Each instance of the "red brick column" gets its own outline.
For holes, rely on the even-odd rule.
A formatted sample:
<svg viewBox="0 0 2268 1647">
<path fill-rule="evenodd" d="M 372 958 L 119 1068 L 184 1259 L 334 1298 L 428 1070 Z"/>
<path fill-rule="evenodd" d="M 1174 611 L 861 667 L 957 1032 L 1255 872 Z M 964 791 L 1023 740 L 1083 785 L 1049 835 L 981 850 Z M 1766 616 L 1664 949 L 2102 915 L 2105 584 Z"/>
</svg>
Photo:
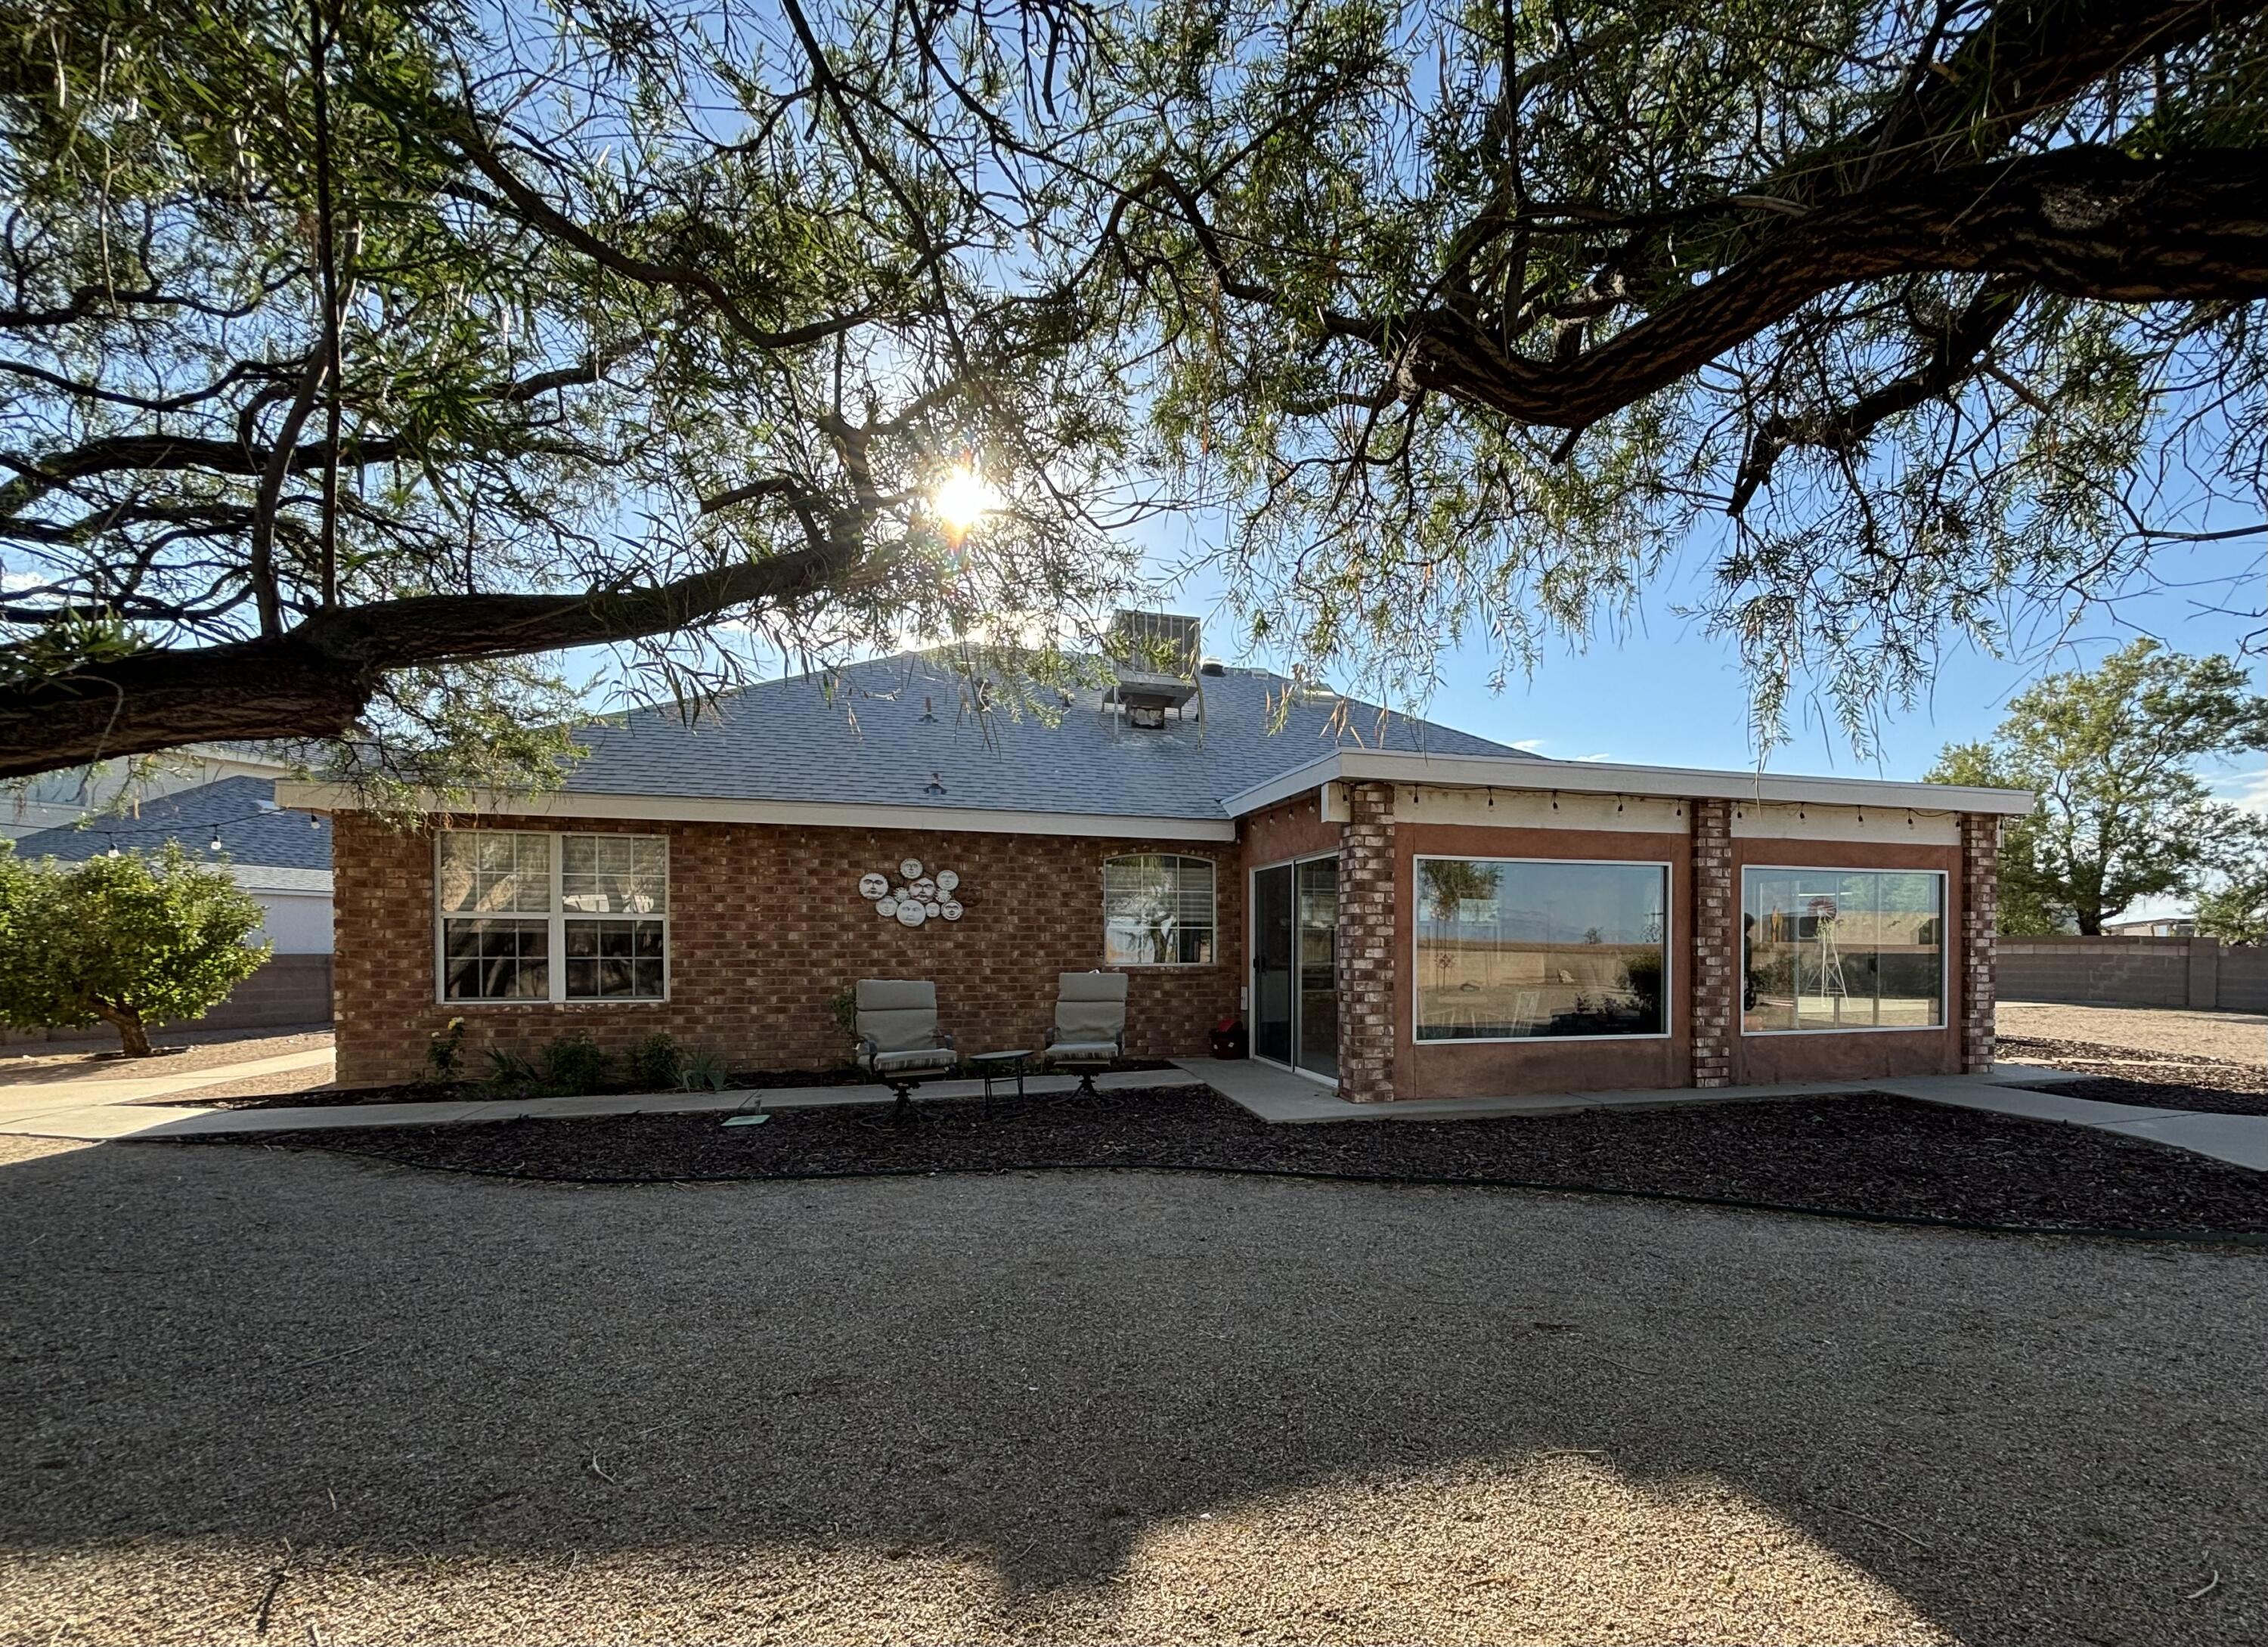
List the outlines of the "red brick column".
<svg viewBox="0 0 2268 1647">
<path fill-rule="evenodd" d="M 1995 1048 L 1997 883 L 1999 819 L 1992 814 L 1963 814 L 1961 819 L 1962 910 L 1958 970 L 1962 1068 L 1964 1073 L 1988 1074 L 1992 1067 Z"/>
<path fill-rule="evenodd" d="M 1395 998 L 1400 975 L 1395 947 L 1395 791 L 1390 783 L 1362 783 L 1349 785 L 1349 821 L 1342 826 L 1337 880 L 1338 1009 L 1338 1072 L 1340 1097 L 1357 1102 L 1388 1101 L 1394 1098 Z"/>
<path fill-rule="evenodd" d="M 1731 1079 L 1730 1046 L 1740 994 L 1739 922 L 1730 827 L 1731 803 L 1721 798 L 1690 801 L 1691 858 L 1690 1041 L 1693 1085 L 1699 1089 L 1727 1086 Z"/>
</svg>

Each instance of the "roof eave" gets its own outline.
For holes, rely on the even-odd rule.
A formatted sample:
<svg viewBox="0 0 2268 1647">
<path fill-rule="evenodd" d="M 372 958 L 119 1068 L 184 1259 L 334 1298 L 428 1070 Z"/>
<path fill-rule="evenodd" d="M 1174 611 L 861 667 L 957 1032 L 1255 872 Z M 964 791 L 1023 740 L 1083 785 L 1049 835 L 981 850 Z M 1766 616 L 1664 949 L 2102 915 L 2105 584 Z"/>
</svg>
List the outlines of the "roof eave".
<svg viewBox="0 0 2268 1647">
<path fill-rule="evenodd" d="M 559 820 L 589 819 L 632 821 L 750 823 L 834 827 L 925 829 L 963 832 L 1221 842 L 1234 841 L 1237 828 L 1231 819 L 1050 812 L 930 805 L 913 806 L 556 790 L 537 793 L 482 791 L 465 800 L 446 801 L 434 795 L 421 796 L 416 811 L 455 817 L 490 814 Z M 276 792 L 280 805 L 309 812 L 352 812 L 363 809 L 351 787 L 335 784 L 282 783 Z"/>
<path fill-rule="evenodd" d="M 2031 812 L 2036 798 L 2028 790 L 1895 781 L 1808 776 L 1585 761 L 1556 761 L 1515 757 L 1452 756 L 1395 751 L 1344 750 L 1325 755 L 1226 799 L 1223 810 L 1237 818 L 1335 782 L 1375 781 L 1513 790 L 1850 805 L 1896 805 L 2012 816 Z"/>
</svg>

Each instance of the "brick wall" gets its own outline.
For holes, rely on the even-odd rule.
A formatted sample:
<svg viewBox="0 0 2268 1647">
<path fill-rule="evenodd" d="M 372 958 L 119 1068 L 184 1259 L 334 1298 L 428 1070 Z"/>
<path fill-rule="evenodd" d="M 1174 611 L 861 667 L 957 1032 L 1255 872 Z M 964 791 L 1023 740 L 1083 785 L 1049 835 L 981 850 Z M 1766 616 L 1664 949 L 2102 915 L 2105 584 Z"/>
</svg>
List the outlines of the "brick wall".
<svg viewBox="0 0 2268 1647">
<path fill-rule="evenodd" d="M 1991 814 L 1963 814 L 1961 820 L 1962 899 L 1961 945 L 1959 952 L 1961 1060 L 1963 1073 L 1987 1074 L 1992 1067 L 1995 1047 L 1994 1011 L 1996 976 L 1997 875 L 1999 819 Z"/>
<path fill-rule="evenodd" d="M 1350 820 L 1342 828 L 1337 881 L 1339 976 L 1338 1093 L 1357 1103 L 1393 1099 L 1396 992 L 1395 790 L 1390 783 L 1364 783 L 1349 785 Z"/>
<path fill-rule="evenodd" d="M 429 1037 L 455 1015 L 466 1018 L 468 1068 L 477 1074 L 490 1046 L 533 1053 L 562 1033 L 584 1033 L 613 1049 L 659 1030 L 721 1054 L 736 1070 L 816 1069 L 841 1063 L 849 1051 L 828 1010 L 831 998 L 860 977 L 927 977 L 938 982 L 941 1021 L 965 1051 L 1040 1045 L 1051 1018 L 1057 973 L 1101 965 L 1101 863 L 1111 855 L 1147 849 L 1208 857 L 1215 861 L 1218 926 L 1214 963 L 1190 968 L 1130 968 L 1128 1051 L 1137 1056 L 1203 1055 L 1211 1022 L 1234 1011 L 1241 973 L 1241 878 L 1232 845 L 1033 835 L 739 825 L 577 822 L 576 831 L 664 834 L 671 841 L 671 999 L 666 1003 L 497 1004 L 435 1002 L 432 833 L 388 831 L 359 814 L 341 814 L 335 845 L 338 1078 L 350 1085 L 406 1081 L 421 1072 Z M 878 916 L 856 886 L 868 870 L 892 875 L 907 857 L 959 873 L 964 919 L 908 929 Z M 483 819 L 483 827 L 545 828 L 543 821 Z"/>
<path fill-rule="evenodd" d="M 1690 950 L 1690 992 L 1686 1020 L 1689 1026 L 1692 1085 L 1697 1088 L 1724 1087 L 1732 1082 L 1731 1040 L 1738 1003 L 1737 910 L 1730 801 L 1704 798 L 1690 803 L 1691 904 L 1689 925 Z"/>
</svg>

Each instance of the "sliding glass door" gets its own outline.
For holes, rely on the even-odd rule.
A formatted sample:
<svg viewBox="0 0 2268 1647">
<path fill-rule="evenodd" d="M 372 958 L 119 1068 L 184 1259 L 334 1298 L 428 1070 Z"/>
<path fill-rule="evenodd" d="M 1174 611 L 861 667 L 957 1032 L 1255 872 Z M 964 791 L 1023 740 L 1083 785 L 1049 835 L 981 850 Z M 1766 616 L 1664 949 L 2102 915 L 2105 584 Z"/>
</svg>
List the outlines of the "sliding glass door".
<svg viewBox="0 0 2268 1647">
<path fill-rule="evenodd" d="M 1258 870 L 1253 877 L 1251 1048 L 1256 1056 L 1323 1077 L 1336 1078 L 1337 1025 L 1336 982 L 1336 857 L 1322 857 Z"/>
</svg>

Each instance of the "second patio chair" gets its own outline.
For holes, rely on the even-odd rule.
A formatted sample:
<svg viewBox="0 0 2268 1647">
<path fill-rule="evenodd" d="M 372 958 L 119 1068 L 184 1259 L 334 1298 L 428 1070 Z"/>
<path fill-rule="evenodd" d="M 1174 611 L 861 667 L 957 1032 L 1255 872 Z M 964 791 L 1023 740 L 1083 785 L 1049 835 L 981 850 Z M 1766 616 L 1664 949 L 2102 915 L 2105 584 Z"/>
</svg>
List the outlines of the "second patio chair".
<svg viewBox="0 0 2268 1647">
<path fill-rule="evenodd" d="M 1091 972 L 1060 974 L 1054 1022 L 1038 1061 L 1044 1070 L 1076 1070 L 1081 1075 L 1078 1095 L 1099 1096 L 1093 1078 L 1123 1056 L 1128 981 L 1125 974 Z"/>
</svg>

